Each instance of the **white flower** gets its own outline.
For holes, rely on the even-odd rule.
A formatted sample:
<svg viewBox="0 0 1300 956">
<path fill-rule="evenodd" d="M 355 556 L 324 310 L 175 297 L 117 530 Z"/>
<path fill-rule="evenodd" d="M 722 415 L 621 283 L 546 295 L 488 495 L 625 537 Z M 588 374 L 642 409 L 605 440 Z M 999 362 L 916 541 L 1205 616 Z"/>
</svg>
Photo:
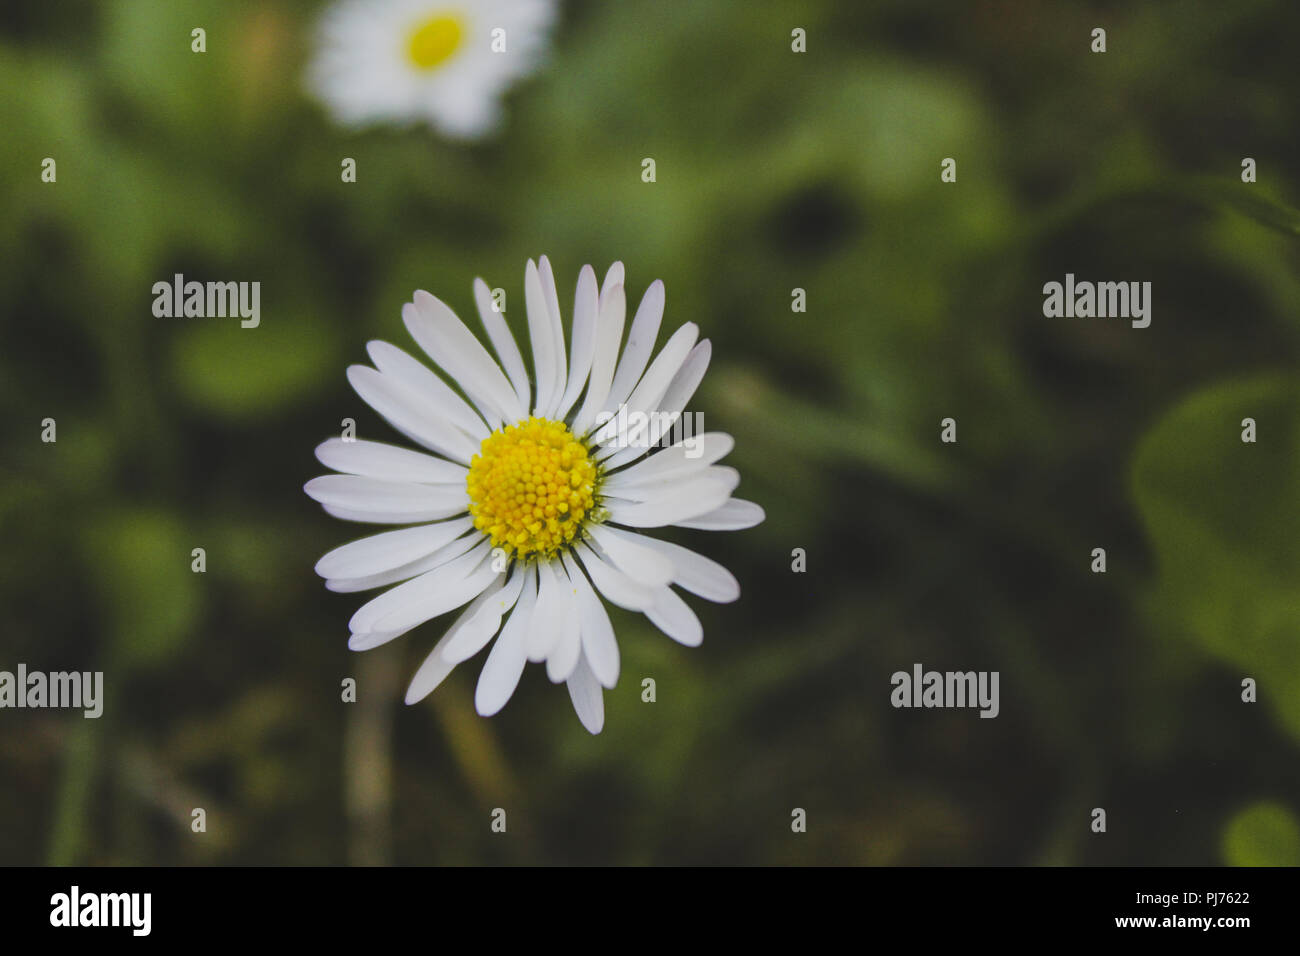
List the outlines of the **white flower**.
<svg viewBox="0 0 1300 956">
<path fill-rule="evenodd" d="M 690 647 L 702 643 L 701 623 L 672 585 L 715 603 L 738 598 L 739 584 L 723 566 L 682 546 L 642 534 L 639 530 L 673 525 L 703 530 L 734 530 L 753 526 L 765 518 L 760 506 L 731 496 L 740 479 L 735 469 L 716 464 L 735 444 L 726 433 L 670 429 L 703 378 L 712 350 L 693 322 L 678 328 L 651 362 L 663 314 L 664 286 L 654 281 L 641 301 L 620 355 L 626 312 L 623 265 L 615 262 L 600 289 L 591 265 L 580 270 L 567 357 L 555 279 L 545 256 L 525 269 L 525 302 L 536 370 L 531 384 L 519 349 L 482 278 L 473 284 L 478 311 L 500 365 L 446 304 L 422 290 L 401 311 L 408 332 L 467 399 L 409 353 L 380 340 L 367 345 L 374 366 L 352 365 L 347 377 L 359 395 L 394 427 L 433 454 L 370 441 L 331 438 L 316 449 L 319 461 L 340 473 L 308 481 L 305 491 L 335 517 L 360 522 L 414 525 L 349 543 L 326 554 L 315 567 L 331 590 L 347 593 L 397 584 L 360 608 L 350 621 L 352 650 L 375 648 L 438 616 L 468 604 L 419 668 L 405 696 L 409 705 L 428 696 L 455 667 L 494 641 L 477 683 L 476 708 L 484 717 L 497 713 L 513 694 L 527 661 L 543 663 L 552 682 L 566 681 L 579 719 L 594 734 L 604 725 L 603 688 L 614 688 L 619 674 L 619 648 L 602 600 L 643 614 L 666 635 Z"/>
<path fill-rule="evenodd" d="M 465 139 L 480 138 L 498 124 L 500 96 L 511 83 L 535 69 L 556 11 L 554 0 L 340 0 L 324 14 L 319 26 L 318 49 L 308 71 L 308 87 L 329 107 L 338 121 L 350 126 L 389 122 L 403 124 L 424 120 L 448 136 Z"/>
</svg>

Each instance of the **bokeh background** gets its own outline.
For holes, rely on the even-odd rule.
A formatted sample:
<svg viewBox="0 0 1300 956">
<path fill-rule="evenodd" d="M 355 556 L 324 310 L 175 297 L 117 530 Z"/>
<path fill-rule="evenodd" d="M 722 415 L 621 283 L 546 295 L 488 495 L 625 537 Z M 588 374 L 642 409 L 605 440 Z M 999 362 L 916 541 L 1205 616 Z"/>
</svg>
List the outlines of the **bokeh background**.
<svg viewBox="0 0 1300 956">
<path fill-rule="evenodd" d="M 1085 3 L 978 0 L 961 4 L 566 0 L 546 66 L 510 93 L 500 134 L 477 145 L 450 144 L 424 128 L 343 132 L 302 92 L 316 3 L 26 0 L 0 8 L 0 669 L 105 670 L 106 713 L 98 722 L 60 711 L 0 711 L 0 863 L 111 864 L 573 863 L 1184 864 L 1300 863 L 1300 214 L 1300 80 L 1293 61 L 1300 7 L 1286 2 Z M 362 655 L 346 650 L 347 620 L 361 596 L 328 594 L 311 569 L 323 552 L 368 530 L 329 518 L 301 492 L 317 443 L 356 417 L 362 438 L 395 436 L 348 388 L 343 371 L 375 336 L 406 343 L 398 311 L 416 287 L 433 291 L 469 317 L 478 274 L 522 304 L 523 263 L 549 254 L 568 303 L 580 265 L 626 262 L 630 296 L 664 278 L 670 327 L 692 319 L 715 344 L 713 367 L 691 408 L 736 437 L 742 494 L 766 506 L 767 523 L 741 534 L 679 534 L 733 568 L 744 589 L 735 606 L 697 605 L 707 636 L 701 649 L 679 648 L 637 616 L 614 610 L 624 663 L 602 736 L 591 738 L 537 667 L 496 719 L 473 714 L 478 658 L 415 708 L 399 698 L 445 621 Z M 1001 715 L 892 709 L 889 675 L 913 665 L 1001 672 Z M 1041 285 L 1064 277 L 1153 281 L 1153 324 L 1043 318 Z M 154 318 L 151 285 L 173 276 L 262 282 L 262 321 Z M 958 419 L 958 444 L 939 443 L 940 419 Z M 508 809 L 508 835 L 489 832 L 492 808 Z M 1108 29 L 1108 53 L 1088 52 L 1095 26 Z M 1108 573 L 1090 573 L 1092 548 L 1107 548 Z M 942 158 L 958 160 L 958 183 L 940 183 Z M 1107 809 L 1108 833 L 1089 832 L 1092 808 Z M 1244 416 L 1258 420 L 1258 443 L 1239 441 Z M 1258 184 L 1239 181 L 1245 156 L 1258 160 Z M 359 680 L 359 702 L 341 703 L 343 678 Z M 1259 703 L 1240 701 L 1242 678 L 1258 681 Z M 207 30 L 207 54 L 190 53 L 193 27 Z M 39 181 L 45 156 L 57 158 L 57 184 Z M 808 53 L 791 53 L 792 28 L 808 31 Z M 190 832 L 191 808 L 207 810 L 207 833 Z M 358 182 L 340 182 L 342 158 L 357 159 Z M 57 444 L 39 440 L 43 418 L 57 419 Z M 644 676 L 657 679 L 657 703 L 639 699 Z M 791 572 L 792 548 L 807 549 L 807 573 Z M 808 833 L 791 833 L 793 808 L 807 810 Z M 193 547 L 206 548 L 207 573 L 191 573 Z M 641 182 L 642 158 L 657 160 L 657 183 Z M 790 311 L 793 288 L 807 290 L 807 313 Z"/>
</svg>

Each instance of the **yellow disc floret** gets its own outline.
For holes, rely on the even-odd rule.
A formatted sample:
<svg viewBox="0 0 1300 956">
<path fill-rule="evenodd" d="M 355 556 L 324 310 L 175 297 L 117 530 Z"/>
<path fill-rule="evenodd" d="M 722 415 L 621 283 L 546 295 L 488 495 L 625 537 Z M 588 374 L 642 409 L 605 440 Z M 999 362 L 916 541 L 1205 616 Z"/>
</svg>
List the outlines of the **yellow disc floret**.
<svg viewBox="0 0 1300 956">
<path fill-rule="evenodd" d="M 407 51 L 410 61 L 420 70 L 432 70 L 451 58 L 460 47 L 464 33 L 461 20 L 454 15 L 440 14 L 423 21 L 412 30 L 409 36 Z"/>
<path fill-rule="evenodd" d="M 483 440 L 479 454 L 472 459 L 466 480 L 475 527 L 490 538 L 493 545 L 518 558 L 552 555 L 571 544 L 582 529 L 583 521 L 596 507 L 597 467 L 587 451 L 562 422 L 533 417 L 498 430 Z"/>
</svg>

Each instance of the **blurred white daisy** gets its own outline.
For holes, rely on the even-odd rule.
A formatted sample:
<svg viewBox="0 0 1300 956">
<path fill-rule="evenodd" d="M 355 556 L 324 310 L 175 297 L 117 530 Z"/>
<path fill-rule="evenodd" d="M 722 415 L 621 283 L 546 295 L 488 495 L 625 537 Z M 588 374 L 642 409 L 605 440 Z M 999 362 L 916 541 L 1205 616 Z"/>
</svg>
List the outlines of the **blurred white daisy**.
<svg viewBox="0 0 1300 956">
<path fill-rule="evenodd" d="M 501 96 L 510 84 L 533 70 L 539 62 L 556 10 L 555 0 L 341 0 L 325 12 L 320 23 L 316 52 L 308 71 L 308 86 L 342 124 L 353 126 L 381 123 L 427 122 L 448 136 L 464 139 L 480 138 L 498 123 Z"/>
<path fill-rule="evenodd" d="M 331 590 L 347 593 L 397 584 L 361 607 L 350 620 L 352 650 L 375 648 L 446 612 L 465 607 L 416 673 L 405 697 L 412 704 L 432 692 L 457 664 L 492 644 L 478 680 L 475 701 L 479 714 L 493 716 L 510 700 L 527 662 L 543 663 L 552 682 L 566 681 L 579 720 L 594 734 L 604 723 L 602 687 L 613 688 L 619 675 L 619 649 L 602 600 L 646 615 L 663 633 L 689 647 L 702 643 L 701 623 L 673 586 L 714 602 L 730 602 L 740 596 L 737 581 L 723 566 L 687 548 L 643 534 L 642 529 L 675 526 L 708 530 L 739 530 L 764 520 L 760 506 L 731 496 L 740 479 L 735 469 L 716 464 L 734 445 L 726 433 L 669 430 L 702 380 L 712 349 L 693 322 L 679 327 L 651 361 L 664 310 L 664 286 L 656 280 L 644 294 L 620 353 L 626 313 L 622 263 L 611 266 L 600 289 L 590 265 L 578 277 L 567 357 L 556 285 L 546 257 L 525 269 L 525 301 L 536 374 L 530 383 L 518 345 L 481 278 L 473 284 L 478 312 L 500 365 L 446 304 L 422 290 L 401 310 L 406 329 L 452 384 L 410 354 L 384 341 L 368 343 L 373 366 L 350 366 L 348 380 L 364 401 L 428 453 L 365 440 L 329 439 L 316 449 L 320 462 L 340 473 L 308 481 L 305 491 L 335 517 L 360 522 L 413 525 L 349 543 L 326 554 L 315 567 Z"/>
</svg>

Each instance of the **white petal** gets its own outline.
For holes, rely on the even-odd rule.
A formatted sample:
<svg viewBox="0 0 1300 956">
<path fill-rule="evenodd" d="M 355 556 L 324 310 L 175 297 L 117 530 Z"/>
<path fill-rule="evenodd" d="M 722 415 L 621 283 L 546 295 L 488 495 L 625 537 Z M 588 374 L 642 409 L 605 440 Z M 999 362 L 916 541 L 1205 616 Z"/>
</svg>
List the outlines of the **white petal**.
<svg viewBox="0 0 1300 956">
<path fill-rule="evenodd" d="M 478 596 L 504 573 L 494 570 L 490 555 L 483 544 L 465 557 L 481 556 L 478 564 L 469 561 L 470 573 L 454 584 L 430 588 L 428 593 L 403 605 L 377 620 L 373 627 L 373 632 L 393 632 L 402 633 L 460 606 Z"/>
<path fill-rule="evenodd" d="M 607 410 L 614 410 L 629 397 L 645 369 L 656 341 L 664 312 L 665 298 L 664 283 L 656 279 L 646 290 L 635 314 L 624 349 L 603 407 Z"/>
<path fill-rule="evenodd" d="M 394 587 L 370 600 L 355 612 L 348 623 L 355 639 L 375 630 L 375 626 L 380 620 L 394 611 L 410 605 L 436 592 L 443 592 L 456 587 L 466 579 L 488 553 L 489 542 L 483 541 L 475 548 L 450 562 Z"/>
<path fill-rule="evenodd" d="M 562 632 L 556 645 L 546 659 L 546 673 L 552 683 L 559 683 L 568 679 L 572 674 L 582 653 L 581 633 L 578 626 L 576 622 Z"/>
<path fill-rule="evenodd" d="M 620 666 L 619 650 L 611 622 L 603 604 L 570 554 L 565 554 L 564 561 L 571 582 L 575 590 L 576 606 L 581 622 L 581 641 L 584 655 L 600 683 L 607 688 L 613 688 L 617 682 Z"/>
<path fill-rule="evenodd" d="M 648 413 L 656 408 L 673 378 L 679 371 L 696 342 L 699 330 L 695 323 L 688 322 L 676 331 L 657 356 L 626 402 L 629 416 L 637 414 L 646 416 L 645 424 L 638 428 L 632 428 L 627 435 L 619 435 L 618 419 L 613 420 L 595 434 L 595 443 L 610 443 L 598 453 L 600 457 L 605 457 L 638 440 L 643 429 L 649 426 Z"/>
<path fill-rule="evenodd" d="M 570 610 L 570 603 L 551 562 L 541 560 L 537 563 L 538 597 L 536 608 L 525 641 L 525 649 L 529 660 L 535 663 L 543 661 L 559 639 L 564 627 L 574 622 L 566 619 Z"/>
<path fill-rule="evenodd" d="M 629 503 L 642 503 L 655 504 L 686 493 L 683 489 L 692 488 L 703 490 L 712 482 L 725 486 L 729 493 L 735 490 L 740 480 L 739 472 L 734 468 L 727 466 L 710 466 L 675 476 L 613 486 L 602 486 L 601 493 L 608 506 L 620 505 L 625 506 Z"/>
<path fill-rule="evenodd" d="M 577 590 L 562 562 L 556 561 L 552 565 L 560 596 L 561 610 L 561 627 L 555 642 L 545 657 L 548 678 L 554 683 L 566 680 L 571 676 L 582 652 L 581 629 L 581 618 L 578 612 Z"/>
<path fill-rule="evenodd" d="M 547 405 L 545 415 L 549 418 L 556 418 L 555 410 L 566 388 L 566 354 L 561 313 L 555 279 L 548 259 L 544 255 L 539 257 L 538 270 L 548 309 L 551 315 L 551 324 L 557 377 L 553 394 Z"/>
<path fill-rule="evenodd" d="M 473 286 L 476 303 L 482 323 L 505 370 L 514 388 L 521 408 L 529 408 L 529 381 L 518 345 L 503 315 L 495 310 L 491 293 L 486 283 L 480 278 L 476 278 Z"/>
<path fill-rule="evenodd" d="M 406 448 L 372 441 L 331 438 L 318 446 L 315 453 L 321 463 L 339 472 L 391 481 L 426 483 L 465 483 L 468 470 L 462 465 Z"/>
<path fill-rule="evenodd" d="M 452 583 L 440 587 L 439 594 L 441 602 L 435 606 L 430 598 L 424 602 L 424 616 L 417 620 L 408 616 L 404 624 L 390 623 L 388 619 L 382 619 L 375 629 L 364 633 L 355 633 L 349 638 L 348 647 L 355 651 L 367 650 L 384 644 L 402 635 L 426 621 L 462 606 L 480 595 L 492 582 L 495 576 L 488 564 L 481 564 L 475 572 Z M 445 571 L 448 565 L 429 573 L 435 574 Z"/>
<path fill-rule="evenodd" d="M 524 638 L 532 618 L 536 600 L 535 575 L 530 566 L 518 603 L 492 648 L 481 672 L 475 694 L 476 711 L 483 716 L 492 716 L 501 710 L 513 694 L 526 664 Z"/>
<path fill-rule="evenodd" d="M 741 593 L 737 579 L 725 567 L 709 558 L 669 541 L 643 536 L 642 541 L 666 556 L 672 561 L 675 569 L 673 583 L 698 596 L 717 603 L 728 603 L 737 599 Z"/>
<path fill-rule="evenodd" d="M 493 418 L 516 421 L 524 416 L 513 389 L 501 369 L 478 340 L 447 305 L 426 291 L 418 290 L 413 297 L 414 309 L 403 308 L 403 319 L 411 335 L 436 363 L 446 371 L 465 392 L 485 416 L 489 426 L 495 428 Z"/>
<path fill-rule="evenodd" d="M 455 663 L 447 662 L 440 652 L 451 633 L 450 632 L 437 643 L 416 672 L 407 689 L 404 702 L 408 705 L 417 703 L 425 698 L 442 683 L 455 667 Z"/>
<path fill-rule="evenodd" d="M 341 593 L 349 593 L 383 587 L 414 577 L 436 568 L 462 555 L 482 539 L 476 534 L 468 534 L 441 547 L 429 554 L 392 569 L 363 576 L 343 577 L 332 577 L 327 579 L 326 586 L 329 590 Z"/>
<path fill-rule="evenodd" d="M 526 264 L 525 279 L 525 301 L 535 368 L 536 393 L 533 411 L 535 415 L 545 416 L 557 395 L 560 372 L 560 359 L 556 352 L 553 319 L 535 262 L 530 258 Z"/>
<path fill-rule="evenodd" d="M 516 603 L 522 590 L 525 577 L 524 569 L 517 565 L 503 587 L 486 592 L 480 599 L 482 603 L 472 620 L 467 620 L 466 626 L 447 643 L 442 652 L 449 662 L 456 663 L 474 656 L 495 636 L 501 626 L 502 619 Z"/>
<path fill-rule="evenodd" d="M 587 392 L 580 410 L 574 421 L 573 433 L 580 438 L 587 434 L 598 414 L 603 410 L 614 372 L 626 314 L 626 301 L 622 283 L 622 264 L 617 262 L 610 269 L 600 293 L 595 347 Z"/>
<path fill-rule="evenodd" d="M 468 464 L 471 458 L 478 450 L 478 445 L 466 434 L 433 414 L 416 395 L 393 378 L 367 366 L 355 365 L 347 369 L 347 378 L 359 396 L 399 431 L 418 443 L 463 464 Z"/>
<path fill-rule="evenodd" d="M 608 564 L 585 544 L 580 544 L 574 549 L 595 586 L 605 598 L 615 605 L 631 610 L 642 610 L 650 605 L 654 599 L 654 591 L 636 582 L 627 575 Z"/>
<path fill-rule="evenodd" d="M 644 586 L 654 588 L 666 586 L 673 579 L 674 565 L 666 556 L 641 543 L 644 537 L 618 529 L 599 525 L 589 527 L 589 532 L 616 567 Z"/>
<path fill-rule="evenodd" d="M 470 623 L 476 620 L 481 610 L 501 589 L 498 582 L 494 582 L 468 606 L 435 645 L 417 671 L 408 687 L 405 697 L 405 704 L 414 704 L 430 694 L 451 672 L 459 661 L 447 657 L 445 652 L 458 635 L 462 633 Z"/>
<path fill-rule="evenodd" d="M 574 404 L 583 387 L 587 382 L 595 349 L 597 316 L 599 305 L 596 275 L 590 265 L 585 265 L 581 271 L 575 293 L 570 364 L 566 390 L 554 412 L 556 420 L 563 420 Z"/>
<path fill-rule="evenodd" d="M 460 388 L 492 432 L 501 426 L 506 413 L 492 398 L 491 388 L 480 375 L 480 370 L 468 353 L 456 344 L 465 345 L 460 338 L 449 338 L 418 303 L 427 304 L 421 296 L 421 292 L 450 311 L 449 307 L 422 290 L 418 290 L 412 301 L 402 306 L 403 323 L 417 343 Z M 429 306 L 431 312 L 442 318 L 442 313 Z M 451 313 L 457 324 L 460 319 Z M 436 356 L 430 349 L 437 349 Z"/>
<path fill-rule="evenodd" d="M 322 557 L 315 566 L 316 574 L 326 578 L 361 578 L 397 568 L 431 554 L 472 528 L 473 518 L 466 516 L 447 521 L 381 533 L 348 543 L 332 550 Z"/>
<path fill-rule="evenodd" d="M 487 436 L 488 430 L 482 418 L 434 372 L 417 359 L 395 345 L 379 340 L 373 340 L 367 344 L 367 351 L 377 368 L 383 373 L 392 377 L 409 390 L 420 397 L 426 407 L 479 441 Z"/>
<path fill-rule="evenodd" d="M 600 293 L 602 301 L 607 292 L 611 292 L 618 286 L 624 285 L 625 279 L 625 272 L 623 262 L 617 261 L 610 266 L 602 283 Z"/>
<path fill-rule="evenodd" d="M 573 673 L 568 679 L 567 684 L 576 713 L 584 728 L 594 735 L 600 733 L 603 727 L 604 719 L 603 693 L 590 668 L 584 660 L 580 659 Z"/>
<path fill-rule="evenodd" d="M 408 482 L 392 482 L 352 475 L 328 475 L 313 479 L 304 486 L 304 492 L 328 508 L 340 508 L 351 514 L 365 515 L 364 520 L 380 523 L 409 523 L 434 520 L 464 513 L 469 503 L 467 490 L 459 485 L 427 485 Z"/>
<path fill-rule="evenodd" d="M 765 513 L 761 506 L 749 501 L 733 498 L 715 510 L 691 519 L 676 522 L 681 527 L 703 530 L 739 530 L 755 526 L 765 520 Z"/>
<path fill-rule="evenodd" d="M 713 466 L 700 476 L 672 484 L 651 500 L 631 502 L 611 497 L 604 499 L 614 522 L 631 527 L 660 527 L 673 524 L 683 524 L 686 520 L 706 514 L 722 506 L 728 499 L 735 486 L 729 474 L 735 469 L 726 471 L 727 477 L 715 477 L 711 472 L 724 470 L 719 466 Z"/>
<path fill-rule="evenodd" d="M 675 376 L 651 417 L 648 439 L 620 450 L 610 457 L 606 464 L 608 469 L 615 469 L 642 456 L 651 448 L 657 446 L 664 436 L 670 434 L 691 436 L 689 414 L 683 422 L 681 416 L 705 374 L 711 357 L 711 343 L 707 339 L 696 344 Z"/>
<path fill-rule="evenodd" d="M 625 489 L 631 486 L 664 481 L 674 481 L 706 468 L 727 455 L 734 448 L 734 440 L 729 434 L 718 432 L 708 432 L 684 440 L 669 448 L 655 453 L 643 461 L 608 476 L 603 483 L 603 488 L 611 490 Z"/>
<path fill-rule="evenodd" d="M 655 592 L 655 599 L 652 605 L 644 611 L 647 618 L 666 635 L 686 646 L 700 646 L 703 638 L 702 626 L 694 613 L 682 598 L 669 588 L 663 588 Z"/>
</svg>

